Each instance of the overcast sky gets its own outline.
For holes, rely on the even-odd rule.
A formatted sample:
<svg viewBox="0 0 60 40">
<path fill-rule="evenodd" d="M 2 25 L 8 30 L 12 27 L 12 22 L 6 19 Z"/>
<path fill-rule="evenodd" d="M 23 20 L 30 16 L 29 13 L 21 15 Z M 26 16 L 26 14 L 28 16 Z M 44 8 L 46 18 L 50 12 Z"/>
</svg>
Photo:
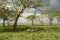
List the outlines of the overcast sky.
<svg viewBox="0 0 60 40">
<path fill-rule="evenodd" d="M 53 8 L 60 9 L 60 0 L 50 0 L 50 6 Z"/>
</svg>

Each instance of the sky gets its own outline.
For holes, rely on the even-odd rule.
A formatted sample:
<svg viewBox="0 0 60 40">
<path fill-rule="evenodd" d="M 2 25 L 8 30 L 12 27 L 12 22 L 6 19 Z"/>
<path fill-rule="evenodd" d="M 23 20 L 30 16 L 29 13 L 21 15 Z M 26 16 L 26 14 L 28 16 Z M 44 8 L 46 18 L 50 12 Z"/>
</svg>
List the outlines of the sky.
<svg viewBox="0 0 60 40">
<path fill-rule="evenodd" d="M 50 0 L 50 7 L 58 9 L 60 9 L 60 0 Z M 7 0 L 10 1 L 12 0 Z M 1 3 L 1 0 L 0 1 Z"/>
<path fill-rule="evenodd" d="M 60 9 L 60 0 L 50 0 L 50 7 L 57 9 Z"/>
</svg>

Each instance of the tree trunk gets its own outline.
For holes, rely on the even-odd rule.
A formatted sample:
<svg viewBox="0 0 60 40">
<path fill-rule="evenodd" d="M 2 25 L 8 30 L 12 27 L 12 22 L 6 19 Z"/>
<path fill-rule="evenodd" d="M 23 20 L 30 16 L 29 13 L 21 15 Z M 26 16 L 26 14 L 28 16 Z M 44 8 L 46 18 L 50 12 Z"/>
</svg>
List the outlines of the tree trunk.
<svg viewBox="0 0 60 40">
<path fill-rule="evenodd" d="M 9 19 L 7 22 L 8 22 L 8 27 L 10 24 Z"/>
<path fill-rule="evenodd" d="M 13 31 L 17 31 L 16 30 L 17 23 L 21 12 L 22 14 L 23 12 L 25 8 L 23 9 L 20 11 L 19 10 L 19 15 L 18 13 L 13 26 Z"/>
<path fill-rule="evenodd" d="M 50 25 L 52 25 L 52 18 L 50 21 Z"/>
<path fill-rule="evenodd" d="M 42 24 L 40 25 L 44 25 L 43 22 L 44 21 L 37 20 Z"/>
<path fill-rule="evenodd" d="M 3 20 L 3 30 L 5 30 L 5 20 Z"/>
<path fill-rule="evenodd" d="M 32 25 L 34 25 L 33 19 L 32 21 Z"/>
<path fill-rule="evenodd" d="M 3 20 L 3 27 L 5 27 L 5 20 Z"/>
<path fill-rule="evenodd" d="M 21 13 L 19 13 L 16 18 L 13 26 L 13 31 L 16 31 L 16 28 L 17 24 L 20 14 Z"/>
</svg>

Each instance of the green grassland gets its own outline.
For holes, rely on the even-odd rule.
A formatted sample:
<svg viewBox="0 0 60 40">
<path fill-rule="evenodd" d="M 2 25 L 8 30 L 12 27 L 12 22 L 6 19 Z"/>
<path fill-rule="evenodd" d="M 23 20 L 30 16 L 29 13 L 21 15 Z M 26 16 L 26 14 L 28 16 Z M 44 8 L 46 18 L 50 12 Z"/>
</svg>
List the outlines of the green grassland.
<svg viewBox="0 0 60 40">
<path fill-rule="evenodd" d="M 8 26 L 10 27 L 6 26 L 6 30 L 4 31 L 2 26 L 0 26 L 0 40 L 60 40 L 60 25 L 44 25 L 46 26 L 38 25 L 33 25 L 35 26 L 27 25 L 18 25 L 15 32 L 12 31 L 12 26 Z M 39 30 L 35 32 L 31 31 L 25 31 L 28 29 L 35 29 L 34 28 Z"/>
</svg>

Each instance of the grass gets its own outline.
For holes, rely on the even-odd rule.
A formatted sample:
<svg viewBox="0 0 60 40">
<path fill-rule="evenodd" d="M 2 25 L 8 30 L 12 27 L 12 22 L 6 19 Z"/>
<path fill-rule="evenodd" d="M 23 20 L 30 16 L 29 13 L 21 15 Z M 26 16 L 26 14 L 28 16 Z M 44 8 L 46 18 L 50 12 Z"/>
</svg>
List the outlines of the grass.
<svg viewBox="0 0 60 40">
<path fill-rule="evenodd" d="M 7 32 L 3 33 L 0 33 L 0 40 L 60 40 L 60 32 L 31 32 L 33 33 L 27 32 Z"/>
<path fill-rule="evenodd" d="M 12 28 L 13 27 L 9 26 L 10 27 L 6 26 L 6 31 L 2 31 L 3 29 L 1 25 L 0 27 L 0 40 L 60 40 L 60 26 L 59 25 L 55 26 L 57 25 L 47 25 L 43 26 L 37 25 L 38 26 L 34 25 L 35 26 L 27 25 L 19 25 L 19 27 L 18 25 L 15 33 L 14 31 L 13 33 Z M 28 29 L 31 28 L 29 29 L 34 28 L 38 28 L 40 30 L 37 32 L 28 32 L 24 30 Z"/>
</svg>

